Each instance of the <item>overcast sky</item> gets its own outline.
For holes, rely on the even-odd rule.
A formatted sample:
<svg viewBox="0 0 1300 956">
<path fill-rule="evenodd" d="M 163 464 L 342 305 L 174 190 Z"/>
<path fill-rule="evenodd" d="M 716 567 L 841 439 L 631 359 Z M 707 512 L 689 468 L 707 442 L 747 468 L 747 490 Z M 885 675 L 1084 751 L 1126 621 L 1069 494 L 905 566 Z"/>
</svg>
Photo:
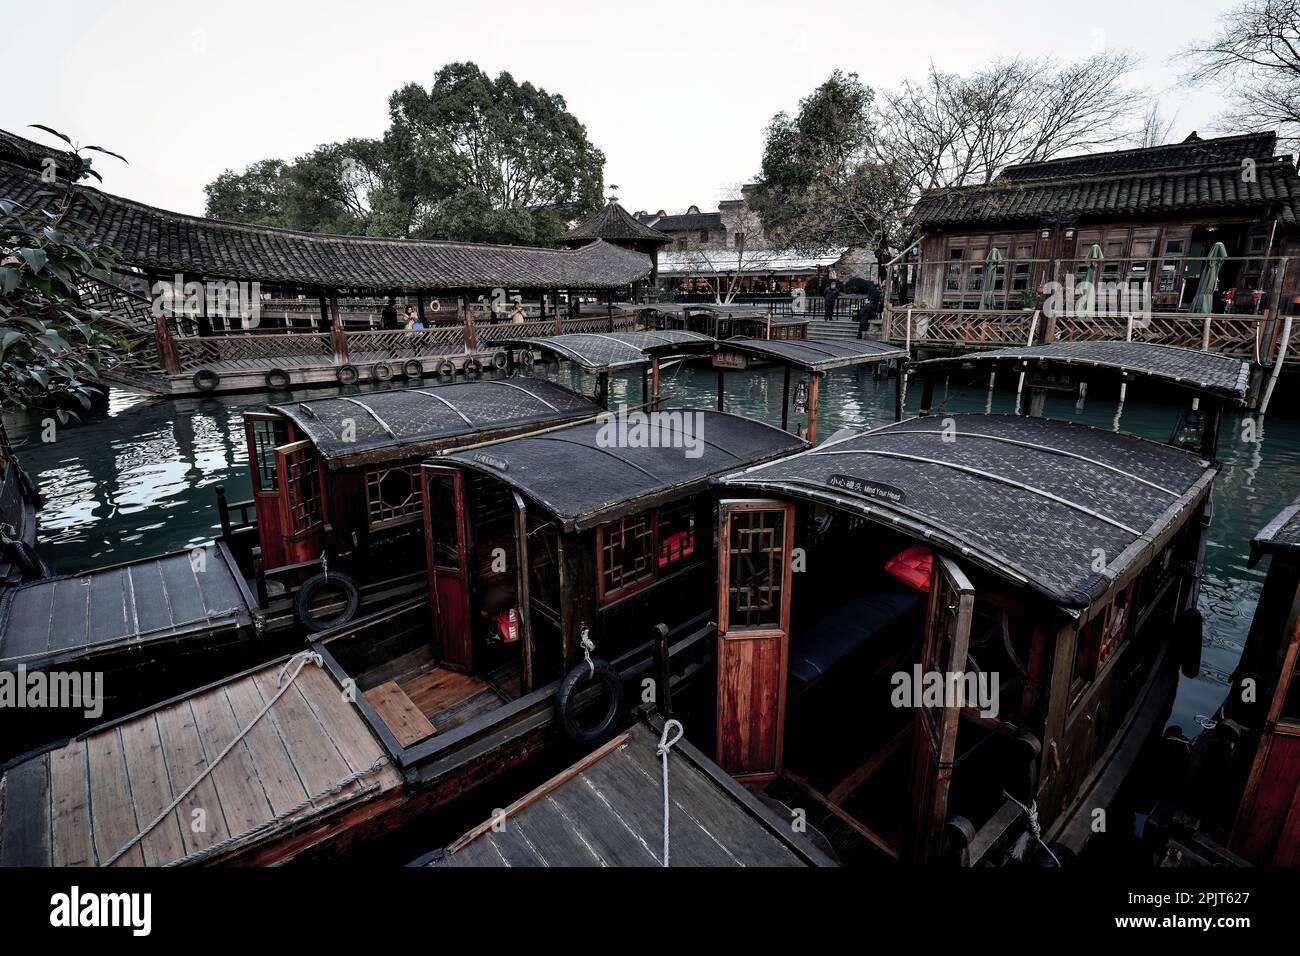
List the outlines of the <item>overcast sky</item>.
<svg viewBox="0 0 1300 956">
<path fill-rule="evenodd" d="M 385 132 L 388 94 L 409 81 L 429 86 L 436 69 L 450 61 L 471 59 L 492 75 L 503 69 L 563 97 L 607 158 L 605 177 L 629 209 L 716 208 L 717 199 L 758 172 L 763 129 L 775 112 L 792 109 L 835 68 L 854 71 L 877 90 L 923 75 L 930 61 L 946 71 L 968 71 L 996 56 L 1052 54 L 1066 60 L 1088 55 L 1098 44 L 1135 51 L 1144 58 L 1139 84 L 1163 91 L 1168 112 L 1178 111 L 1173 139 L 1207 128 L 1223 104 L 1216 92 L 1175 89 L 1179 69 L 1167 59 L 1198 34 L 1208 34 L 1232 0 L 1109 0 L 982 3 L 947 0 L 813 3 L 709 0 L 645 2 L 562 0 L 367 0 L 363 2 L 256 0 L 78 2 L 5 0 L 0 19 L 0 52 L 9 94 L 0 101 L 0 127 L 46 142 L 51 138 L 24 127 L 37 122 L 126 155 L 129 167 L 108 159 L 98 165 L 109 191 L 164 208 L 201 215 L 205 184 L 226 168 L 241 169 L 257 159 L 296 157 L 319 144 Z"/>
</svg>

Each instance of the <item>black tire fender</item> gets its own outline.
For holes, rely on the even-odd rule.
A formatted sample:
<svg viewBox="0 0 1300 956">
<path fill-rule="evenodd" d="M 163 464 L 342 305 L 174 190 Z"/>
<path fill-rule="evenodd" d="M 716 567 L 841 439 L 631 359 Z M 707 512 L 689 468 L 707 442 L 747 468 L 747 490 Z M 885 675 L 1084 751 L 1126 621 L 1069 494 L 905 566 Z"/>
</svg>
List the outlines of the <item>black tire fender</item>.
<svg viewBox="0 0 1300 956">
<path fill-rule="evenodd" d="M 275 390 L 282 390 L 288 388 L 290 384 L 290 376 L 288 372 L 282 369 L 274 368 L 265 373 L 265 382 L 268 388 Z"/>
<path fill-rule="evenodd" d="M 422 379 L 424 372 L 424 368 L 422 363 L 416 359 L 408 359 L 403 366 L 403 373 L 409 379 Z"/>
<path fill-rule="evenodd" d="M 455 364 L 449 359 L 441 362 L 438 368 L 438 376 L 448 378 L 454 378 L 456 371 Z"/>
<path fill-rule="evenodd" d="M 499 370 L 504 370 L 508 364 L 508 357 L 506 351 L 497 351 L 492 358 L 492 365 Z"/>
<path fill-rule="evenodd" d="M 6 543 L 6 549 L 14 562 L 22 571 L 24 580 L 31 581 L 44 579 L 50 576 L 50 569 L 33 546 L 22 540 L 12 540 Z"/>
<path fill-rule="evenodd" d="M 371 369 L 372 378 L 376 381 L 383 382 L 391 380 L 394 375 L 394 371 L 391 365 L 386 362 L 378 362 L 373 365 Z"/>
<path fill-rule="evenodd" d="M 343 364 L 338 367 L 336 373 L 337 380 L 340 384 L 347 385 L 355 384 L 359 378 L 359 373 L 356 367 L 350 364 Z"/>
<path fill-rule="evenodd" d="M 467 376 L 472 375 L 476 376 L 481 374 L 482 368 L 481 364 L 477 358 L 471 356 L 466 359 L 463 365 L 462 370 Z"/>
<path fill-rule="evenodd" d="M 321 572 L 307 579 L 298 589 L 294 598 L 294 611 L 296 620 L 309 632 L 318 633 L 346 624 L 354 617 L 359 606 L 359 591 L 356 583 L 349 575 L 339 572 Z M 345 596 L 345 608 L 332 618 L 317 618 L 312 615 L 310 608 L 311 600 L 317 591 L 326 585 L 342 589 Z"/>
<path fill-rule="evenodd" d="M 192 382 L 196 390 L 203 393 L 210 393 L 214 391 L 220 383 L 221 379 L 220 375 L 215 371 L 210 369 L 200 369 L 192 376 Z"/>
<path fill-rule="evenodd" d="M 556 694 L 555 701 L 556 712 L 565 735 L 574 742 L 589 744 L 603 741 L 613 729 L 622 712 L 623 694 L 622 681 L 609 662 L 593 658 L 589 663 L 585 661 L 577 665 L 566 674 Z M 610 696 L 609 708 L 596 726 L 584 728 L 578 724 L 574 712 L 578 692 L 589 684 L 600 684 L 606 688 Z"/>
</svg>

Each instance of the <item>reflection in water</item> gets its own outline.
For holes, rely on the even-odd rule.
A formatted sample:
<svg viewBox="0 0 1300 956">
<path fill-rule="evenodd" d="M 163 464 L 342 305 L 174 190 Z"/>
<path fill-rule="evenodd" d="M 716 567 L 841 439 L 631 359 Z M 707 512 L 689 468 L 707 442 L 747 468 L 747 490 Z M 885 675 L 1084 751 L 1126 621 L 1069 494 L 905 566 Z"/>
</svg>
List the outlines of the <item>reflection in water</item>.
<svg viewBox="0 0 1300 956">
<path fill-rule="evenodd" d="M 242 413 L 261 409 L 269 402 L 337 394 L 334 388 L 300 392 L 162 401 L 114 393 L 107 411 L 87 415 L 84 422 L 60 427 L 55 443 L 42 444 L 40 417 L 10 416 L 10 436 L 48 501 L 41 517 L 41 552 L 56 572 L 71 572 L 191 546 L 211 539 L 218 532 L 214 488 L 223 484 L 231 501 L 250 497 L 242 423 Z M 1206 627 L 1202 676 L 1182 681 L 1171 721 L 1191 732 L 1197 716 L 1214 712 L 1241 649 L 1263 578 L 1263 568 L 1246 569 L 1248 541 L 1263 524 L 1300 492 L 1300 422 L 1273 416 L 1265 440 L 1263 422 L 1237 413 L 1226 417 L 1221 430 L 1223 469 L 1215 488 L 1214 516 L 1201 595 Z M 870 369 L 844 369 L 831 372 L 823 382 L 819 434 L 825 438 L 842 428 L 866 429 L 893 421 L 895 380 L 875 377 Z M 1178 417 L 1178 406 L 1128 396 L 1120 411 L 1115 396 L 1094 389 L 1083 409 L 1076 413 L 1074 394 L 1049 395 L 1046 414 L 1165 441 Z M 727 373 L 727 410 L 779 426 L 783 371 L 774 369 Z M 937 412 L 1014 412 L 1016 400 L 1014 379 L 989 392 L 986 384 L 937 388 Z M 663 371 L 663 391 L 667 405 L 714 406 L 717 376 L 710 370 L 676 364 Z M 625 371 L 611 382 L 611 407 L 641 403 L 641 374 Z M 916 414 L 921 389 L 909 387 L 908 414 Z M 551 374 L 570 386 L 582 378 L 564 370 Z M 804 418 L 791 412 L 791 427 Z M 792 393 L 801 376 L 792 376 Z"/>
</svg>

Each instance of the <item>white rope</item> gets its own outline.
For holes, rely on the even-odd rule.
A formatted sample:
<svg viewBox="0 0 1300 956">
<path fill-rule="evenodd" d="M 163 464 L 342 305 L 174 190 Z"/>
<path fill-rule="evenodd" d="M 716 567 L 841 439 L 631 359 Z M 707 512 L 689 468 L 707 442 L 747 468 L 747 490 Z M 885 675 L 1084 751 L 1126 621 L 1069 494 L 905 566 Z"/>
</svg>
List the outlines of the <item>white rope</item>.
<svg viewBox="0 0 1300 956">
<path fill-rule="evenodd" d="M 191 783 L 147 825 L 111 856 L 102 866 L 112 866 L 117 860 L 146 836 L 161 822 L 214 771 L 217 766 L 269 711 L 285 692 L 293 685 L 304 666 L 309 662 L 322 666 L 323 662 L 321 656 L 313 651 L 304 651 L 298 657 L 297 665 L 287 682 L 283 682 L 283 678 L 293 659 L 286 662 L 277 675 L 278 690 L 246 727 L 236 735 L 215 759 L 211 761 L 201 774 Z"/>
<path fill-rule="evenodd" d="M 684 733 L 682 724 L 677 719 L 670 719 L 665 722 L 662 734 L 656 750 L 662 761 L 663 775 L 663 867 L 669 867 L 670 843 L 670 812 L 668 759 L 671 748 L 680 740 Z"/>
<path fill-rule="evenodd" d="M 1060 861 L 1051 849 L 1041 838 L 1041 829 L 1038 818 L 1038 813 L 1035 801 L 1031 801 L 1028 807 L 1004 790 L 1004 796 L 1020 807 L 1026 815 L 1029 834 L 1047 852 L 1058 868 L 1062 867 Z M 1018 857 L 1023 856 L 1023 848 L 1018 848 L 1022 851 L 1017 854 L 1014 849 L 1012 854 Z"/>
<path fill-rule="evenodd" d="M 584 626 L 581 631 L 580 645 L 583 649 L 585 661 L 589 669 L 588 679 L 594 678 L 595 668 L 594 663 L 591 656 L 594 649 L 594 642 L 590 639 L 588 629 Z"/>
</svg>

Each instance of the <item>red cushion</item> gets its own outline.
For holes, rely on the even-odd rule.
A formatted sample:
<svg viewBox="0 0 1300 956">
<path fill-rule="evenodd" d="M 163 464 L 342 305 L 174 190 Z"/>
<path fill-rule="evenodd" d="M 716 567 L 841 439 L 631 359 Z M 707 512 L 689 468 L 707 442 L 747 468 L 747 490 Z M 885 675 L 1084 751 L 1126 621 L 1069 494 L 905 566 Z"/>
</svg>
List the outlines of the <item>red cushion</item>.
<svg viewBox="0 0 1300 956">
<path fill-rule="evenodd" d="M 925 593 L 929 593 L 932 562 L 932 552 L 927 547 L 917 545 L 909 548 L 892 557 L 885 565 L 886 570 L 902 583 Z"/>
</svg>

